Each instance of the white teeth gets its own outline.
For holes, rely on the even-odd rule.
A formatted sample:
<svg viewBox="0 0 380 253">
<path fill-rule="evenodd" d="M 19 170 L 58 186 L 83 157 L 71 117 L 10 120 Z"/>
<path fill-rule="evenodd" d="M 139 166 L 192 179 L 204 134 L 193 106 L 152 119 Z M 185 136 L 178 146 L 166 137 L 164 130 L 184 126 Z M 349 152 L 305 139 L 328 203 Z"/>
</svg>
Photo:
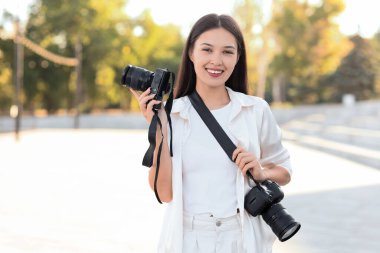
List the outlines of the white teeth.
<svg viewBox="0 0 380 253">
<path fill-rule="evenodd" d="M 215 74 L 219 74 L 223 72 L 220 70 L 212 70 L 208 69 L 207 71 L 210 73 Z"/>
</svg>

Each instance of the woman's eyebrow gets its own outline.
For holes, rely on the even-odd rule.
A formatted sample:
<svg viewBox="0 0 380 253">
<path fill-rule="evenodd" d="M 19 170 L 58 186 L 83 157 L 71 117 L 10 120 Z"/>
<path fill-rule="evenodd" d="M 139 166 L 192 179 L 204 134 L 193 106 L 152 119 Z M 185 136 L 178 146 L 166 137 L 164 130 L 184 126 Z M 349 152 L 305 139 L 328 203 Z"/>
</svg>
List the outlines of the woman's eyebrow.
<svg viewBox="0 0 380 253">
<path fill-rule="evenodd" d="M 208 46 L 213 47 L 213 45 L 205 42 L 200 44 L 200 45 L 204 45 Z M 224 46 L 224 48 L 231 49 L 237 49 L 233 46 Z"/>
<path fill-rule="evenodd" d="M 237 49 L 233 46 L 226 46 L 223 48 L 232 49 Z"/>
</svg>

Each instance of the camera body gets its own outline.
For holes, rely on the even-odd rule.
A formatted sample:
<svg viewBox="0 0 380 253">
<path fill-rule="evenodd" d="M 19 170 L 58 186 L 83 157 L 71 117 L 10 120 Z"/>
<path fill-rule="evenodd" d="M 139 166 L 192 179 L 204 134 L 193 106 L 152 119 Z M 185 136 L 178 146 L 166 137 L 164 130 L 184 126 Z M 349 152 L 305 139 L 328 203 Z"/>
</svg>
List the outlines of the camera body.
<svg viewBox="0 0 380 253">
<path fill-rule="evenodd" d="M 245 203 L 244 201 L 245 208 L 252 216 L 256 216 L 261 214 L 267 210 L 271 205 L 279 202 L 283 199 L 284 195 L 283 191 L 280 188 L 277 183 L 267 180 L 255 186 L 246 194 L 245 199 Z"/>
<path fill-rule="evenodd" d="M 280 187 L 277 183 L 267 180 L 265 182 L 259 183 L 255 186 L 246 194 L 244 204 L 246 211 L 255 217 L 261 214 L 264 220 L 271 228 L 281 242 L 285 241 L 289 239 L 300 229 L 301 225 L 293 219 L 283 206 L 279 202 L 284 198 L 284 194 Z"/>
<path fill-rule="evenodd" d="M 124 70 L 121 81 L 121 86 L 129 87 L 135 90 L 144 91 L 151 87 L 151 94 L 155 94 L 153 99 L 156 100 L 162 101 L 165 94 L 170 92 L 173 88 L 174 84 L 170 77 L 175 74 L 166 69 L 162 69 L 158 68 L 155 72 L 152 72 L 143 68 L 131 65 L 127 65 Z M 154 105 L 153 109 L 159 109 L 161 105 Z"/>
</svg>

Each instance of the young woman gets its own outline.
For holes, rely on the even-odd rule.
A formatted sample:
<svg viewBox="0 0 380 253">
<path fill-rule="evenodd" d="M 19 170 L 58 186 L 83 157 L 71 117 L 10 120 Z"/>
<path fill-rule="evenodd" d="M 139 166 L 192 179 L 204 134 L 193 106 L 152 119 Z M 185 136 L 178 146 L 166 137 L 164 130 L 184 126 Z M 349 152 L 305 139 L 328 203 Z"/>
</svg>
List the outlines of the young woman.
<svg viewBox="0 0 380 253">
<path fill-rule="evenodd" d="M 161 201 L 168 202 L 158 252 L 163 253 L 190 253 L 217 252 L 236 253 L 240 252 L 255 253 L 271 253 L 275 237 L 269 226 L 259 216 L 253 217 L 244 210 L 244 196 L 250 189 L 246 172 L 250 171 L 256 181 L 271 180 L 283 186 L 290 181 L 291 169 L 288 151 L 281 144 L 281 133 L 268 104 L 260 98 L 247 95 L 247 74 L 245 45 L 241 31 L 231 16 L 210 14 L 199 19 L 192 28 L 184 50 L 175 88 L 175 98 L 171 114 L 172 125 L 173 157 L 170 156 L 168 141 L 168 127 L 163 127 L 163 138 L 167 140 L 163 146 L 157 188 Z M 227 156 L 210 131 L 192 106 L 188 96 L 195 89 L 224 130 L 238 148 L 233 153 L 233 162 Z M 161 102 L 153 100 L 149 89 L 142 93 L 131 90 L 138 100 L 142 112 L 149 124 L 153 115 L 152 106 Z M 153 189 L 155 170 L 154 163 L 149 174 L 149 183 Z M 165 112 L 162 108 L 158 113 L 164 126 L 168 126 Z M 158 127 L 157 136 L 157 144 L 161 141 L 161 132 Z"/>
</svg>

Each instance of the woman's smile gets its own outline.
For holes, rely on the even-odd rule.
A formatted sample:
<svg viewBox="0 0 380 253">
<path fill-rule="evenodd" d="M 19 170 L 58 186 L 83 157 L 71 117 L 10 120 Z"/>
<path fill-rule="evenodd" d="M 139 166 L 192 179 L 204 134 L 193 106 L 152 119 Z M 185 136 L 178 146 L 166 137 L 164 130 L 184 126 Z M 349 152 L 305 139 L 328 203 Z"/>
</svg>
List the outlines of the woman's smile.
<svg viewBox="0 0 380 253">
<path fill-rule="evenodd" d="M 206 70 L 210 76 L 215 78 L 220 77 L 223 73 L 225 71 L 218 69 L 216 69 L 206 68 Z"/>
</svg>

